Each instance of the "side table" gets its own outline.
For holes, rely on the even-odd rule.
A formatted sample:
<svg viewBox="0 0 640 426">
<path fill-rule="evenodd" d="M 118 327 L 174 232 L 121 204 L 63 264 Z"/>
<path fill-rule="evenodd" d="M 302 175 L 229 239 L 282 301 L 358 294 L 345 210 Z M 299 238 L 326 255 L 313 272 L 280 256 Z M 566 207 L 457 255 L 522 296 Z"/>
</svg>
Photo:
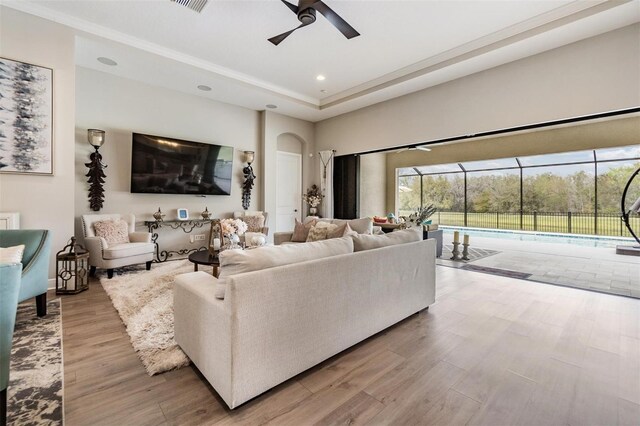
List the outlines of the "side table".
<svg viewBox="0 0 640 426">
<path fill-rule="evenodd" d="M 205 265 L 213 267 L 212 275 L 218 278 L 219 274 L 219 268 L 220 264 L 219 262 L 219 258 L 210 254 L 207 250 L 202 250 L 190 254 L 187 259 L 194 264 L 194 271 L 198 271 L 198 265 Z"/>
</svg>

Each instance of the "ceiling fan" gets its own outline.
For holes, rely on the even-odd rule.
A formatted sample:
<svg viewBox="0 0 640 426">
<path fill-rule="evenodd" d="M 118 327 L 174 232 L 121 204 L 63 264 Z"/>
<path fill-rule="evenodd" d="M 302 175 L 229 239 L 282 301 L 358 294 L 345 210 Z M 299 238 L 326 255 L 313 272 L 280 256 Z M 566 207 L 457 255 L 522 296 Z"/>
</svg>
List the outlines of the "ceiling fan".
<svg viewBox="0 0 640 426">
<path fill-rule="evenodd" d="M 418 150 L 427 152 L 431 151 L 431 149 L 423 146 L 417 146 L 413 147 L 410 147 L 402 148 L 394 152 L 397 153 L 403 152 L 406 151 L 411 151 Z"/>
<path fill-rule="evenodd" d="M 315 22 L 316 18 L 316 12 L 319 12 L 335 27 L 348 39 L 361 35 L 335 12 L 321 0 L 298 0 L 297 6 L 285 0 L 281 0 L 292 12 L 296 14 L 298 19 L 302 24 L 289 31 L 268 39 L 272 43 L 277 46 L 280 43 L 296 30 L 311 24 Z"/>
</svg>

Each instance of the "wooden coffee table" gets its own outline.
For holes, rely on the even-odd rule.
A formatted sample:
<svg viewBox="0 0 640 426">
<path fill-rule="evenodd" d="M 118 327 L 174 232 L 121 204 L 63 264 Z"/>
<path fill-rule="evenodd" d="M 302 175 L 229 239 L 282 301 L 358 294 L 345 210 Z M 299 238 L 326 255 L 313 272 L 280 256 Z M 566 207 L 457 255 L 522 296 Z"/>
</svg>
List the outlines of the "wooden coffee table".
<svg viewBox="0 0 640 426">
<path fill-rule="evenodd" d="M 194 263 L 194 271 L 198 271 L 198 265 L 203 265 L 212 266 L 213 268 L 212 274 L 217 278 L 219 274 L 219 267 L 220 265 L 218 256 L 213 256 L 206 250 L 201 250 L 193 253 L 188 256 L 188 260 Z"/>
</svg>

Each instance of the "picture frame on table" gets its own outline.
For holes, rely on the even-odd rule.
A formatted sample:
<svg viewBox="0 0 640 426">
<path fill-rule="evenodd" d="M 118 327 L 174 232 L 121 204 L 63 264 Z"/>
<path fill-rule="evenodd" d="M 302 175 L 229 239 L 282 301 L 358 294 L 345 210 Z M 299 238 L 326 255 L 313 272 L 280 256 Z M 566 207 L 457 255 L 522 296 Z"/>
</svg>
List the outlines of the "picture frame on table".
<svg viewBox="0 0 640 426">
<path fill-rule="evenodd" d="M 0 173 L 46 175 L 54 175 L 53 140 L 53 69 L 0 56 Z"/>
<path fill-rule="evenodd" d="M 188 209 L 184 208 L 178 208 L 177 211 L 177 219 L 183 221 L 189 220 L 189 214 Z"/>
</svg>

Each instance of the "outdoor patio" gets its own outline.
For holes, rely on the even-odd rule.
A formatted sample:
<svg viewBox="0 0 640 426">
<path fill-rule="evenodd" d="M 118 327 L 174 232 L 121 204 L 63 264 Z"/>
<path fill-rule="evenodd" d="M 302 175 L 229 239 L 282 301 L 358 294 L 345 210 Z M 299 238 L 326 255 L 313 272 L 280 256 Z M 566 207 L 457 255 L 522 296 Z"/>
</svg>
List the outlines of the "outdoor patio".
<svg viewBox="0 0 640 426">
<path fill-rule="evenodd" d="M 563 243 L 548 243 L 544 242 L 511 240 L 471 236 L 470 247 L 477 250 L 478 255 L 468 262 L 454 262 L 449 260 L 452 236 L 446 233 L 444 239 L 445 249 L 442 258 L 437 261 L 440 265 L 479 271 L 485 268 L 486 272 L 508 275 L 509 271 L 519 273 L 510 275 L 531 281 L 581 288 L 589 290 L 640 298 L 640 257 L 616 255 L 615 248 L 595 248 Z"/>
</svg>

